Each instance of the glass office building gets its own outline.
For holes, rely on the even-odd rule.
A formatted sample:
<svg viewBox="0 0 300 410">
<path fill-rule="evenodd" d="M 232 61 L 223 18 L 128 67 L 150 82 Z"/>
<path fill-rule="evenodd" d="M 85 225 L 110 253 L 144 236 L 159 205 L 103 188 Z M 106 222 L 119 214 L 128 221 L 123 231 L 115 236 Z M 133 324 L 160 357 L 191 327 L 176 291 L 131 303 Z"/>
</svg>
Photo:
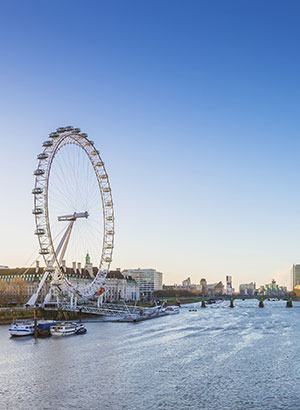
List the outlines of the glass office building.
<svg viewBox="0 0 300 410">
<path fill-rule="evenodd" d="M 292 279 L 292 289 L 293 289 L 298 285 L 300 285 L 300 264 L 295 264 L 297 265 L 292 265 L 291 273 Z"/>
</svg>

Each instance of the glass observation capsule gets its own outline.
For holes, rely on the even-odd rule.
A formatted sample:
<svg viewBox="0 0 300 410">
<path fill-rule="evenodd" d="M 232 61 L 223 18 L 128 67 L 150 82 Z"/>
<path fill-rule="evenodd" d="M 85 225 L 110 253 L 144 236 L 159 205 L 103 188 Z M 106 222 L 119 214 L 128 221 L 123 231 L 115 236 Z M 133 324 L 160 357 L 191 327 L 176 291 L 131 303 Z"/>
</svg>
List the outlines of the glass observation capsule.
<svg viewBox="0 0 300 410">
<path fill-rule="evenodd" d="M 36 234 L 34 235 L 44 235 L 46 232 L 46 230 L 42 228 L 37 228 L 34 233 Z"/>
<path fill-rule="evenodd" d="M 37 207 L 32 210 L 32 214 L 37 215 L 41 214 L 43 213 L 43 209 L 38 207 Z"/>
<path fill-rule="evenodd" d="M 32 194 L 39 194 L 43 193 L 43 189 L 39 187 L 37 187 L 32 190 Z"/>
<path fill-rule="evenodd" d="M 34 171 L 34 175 L 37 176 L 45 174 L 45 170 L 39 168 Z"/>
<path fill-rule="evenodd" d="M 48 140 L 44 142 L 43 145 L 45 147 L 49 147 L 53 145 L 53 141 L 49 140 Z"/>
<path fill-rule="evenodd" d="M 58 132 L 53 132 L 49 134 L 50 139 L 51 138 L 55 138 L 59 137 L 59 136 Z"/>
<path fill-rule="evenodd" d="M 37 158 L 39 160 L 47 159 L 49 156 L 49 155 L 45 153 L 42 153 L 38 155 Z"/>
<path fill-rule="evenodd" d="M 58 128 L 57 128 L 56 132 L 59 133 L 64 133 L 65 131 L 65 127 L 60 127 Z"/>
<path fill-rule="evenodd" d="M 48 248 L 41 248 L 39 252 L 41 255 L 46 255 L 50 253 Z"/>
</svg>

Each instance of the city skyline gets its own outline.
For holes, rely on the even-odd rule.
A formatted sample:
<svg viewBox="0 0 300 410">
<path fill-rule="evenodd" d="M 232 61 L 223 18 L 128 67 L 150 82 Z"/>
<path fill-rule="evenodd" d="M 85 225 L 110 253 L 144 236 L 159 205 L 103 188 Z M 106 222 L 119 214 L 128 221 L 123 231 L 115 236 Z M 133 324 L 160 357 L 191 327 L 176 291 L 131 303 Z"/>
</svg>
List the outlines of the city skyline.
<svg viewBox="0 0 300 410">
<path fill-rule="evenodd" d="M 280 2 L 256 2 L 242 5 L 236 1 L 211 5 L 192 1 L 187 9 L 178 2 L 108 3 L 91 1 L 88 8 L 80 3 L 51 3 L 0 4 L 2 49 L 5 59 L 1 67 L 1 137 L 0 188 L 2 193 L 0 265 L 23 266 L 31 264 L 39 249 L 34 232 L 32 187 L 34 183 L 33 172 L 42 143 L 55 128 L 66 125 L 78 126 L 92 138 L 104 159 L 111 183 L 116 217 L 116 239 L 112 268 L 154 268 L 164 273 L 165 283 L 174 283 L 189 275 L 198 283 L 203 276 L 212 283 L 231 274 L 234 285 L 251 281 L 266 283 L 273 279 L 290 288 L 291 266 L 300 262 L 298 191 L 300 167 L 294 158 L 299 146 L 299 98 L 297 40 L 300 30 L 296 17 L 300 7 L 296 2 L 291 2 L 282 9 Z M 61 29 L 51 29 L 53 20 Z"/>
</svg>

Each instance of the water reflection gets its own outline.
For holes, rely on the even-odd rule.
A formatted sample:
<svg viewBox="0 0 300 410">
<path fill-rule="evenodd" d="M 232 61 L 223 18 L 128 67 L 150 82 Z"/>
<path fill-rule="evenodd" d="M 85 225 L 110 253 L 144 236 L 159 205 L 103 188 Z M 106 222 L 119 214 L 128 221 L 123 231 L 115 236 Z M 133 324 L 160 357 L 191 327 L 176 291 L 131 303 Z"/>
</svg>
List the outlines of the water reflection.
<svg viewBox="0 0 300 410">
<path fill-rule="evenodd" d="M 136 324 L 126 323 L 87 323 L 87 335 L 44 339 L 35 342 L 33 338 L 9 339 L 7 326 L 0 327 L 0 409 L 86 409 L 90 408 L 113 409 L 280 409 L 297 408 L 300 390 L 298 380 L 299 370 L 299 306 L 286 310 L 284 302 L 266 302 L 264 309 L 259 309 L 257 301 L 238 301 L 235 309 L 230 309 L 227 302 L 201 309 L 199 304 L 194 304 L 195 312 L 189 312 L 189 308 L 182 307 L 180 315 L 161 318 Z"/>
</svg>

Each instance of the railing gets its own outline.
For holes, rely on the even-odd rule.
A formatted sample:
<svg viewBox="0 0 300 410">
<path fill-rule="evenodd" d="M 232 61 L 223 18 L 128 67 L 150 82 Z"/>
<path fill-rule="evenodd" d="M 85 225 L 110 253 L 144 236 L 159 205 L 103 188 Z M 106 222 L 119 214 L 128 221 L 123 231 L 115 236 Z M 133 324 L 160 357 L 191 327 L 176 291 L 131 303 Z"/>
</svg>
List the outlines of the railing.
<svg viewBox="0 0 300 410">
<path fill-rule="evenodd" d="M 62 303 L 62 304 L 51 307 L 45 307 L 45 310 L 56 310 L 60 309 L 64 311 L 80 312 L 83 313 L 98 315 L 114 316 L 139 315 L 142 313 L 146 315 L 150 315 L 157 311 L 157 307 L 150 308 L 146 308 L 134 306 L 129 306 L 125 304 L 119 305 L 121 304 L 102 304 L 100 307 L 83 305 L 77 305 L 66 304 Z"/>
</svg>

